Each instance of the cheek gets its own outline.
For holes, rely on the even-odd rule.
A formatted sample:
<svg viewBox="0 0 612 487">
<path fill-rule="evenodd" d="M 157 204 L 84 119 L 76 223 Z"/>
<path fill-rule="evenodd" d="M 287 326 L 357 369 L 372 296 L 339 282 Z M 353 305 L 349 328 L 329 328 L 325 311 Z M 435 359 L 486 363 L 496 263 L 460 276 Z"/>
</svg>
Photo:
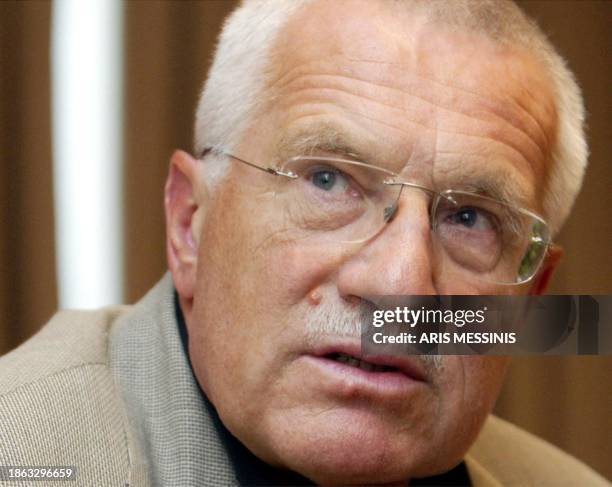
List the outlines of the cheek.
<svg viewBox="0 0 612 487">
<path fill-rule="evenodd" d="M 509 361 L 509 357 L 485 356 L 458 356 L 452 358 L 457 361 L 457 370 L 461 371 L 461 374 L 452 374 L 454 382 L 454 396 L 451 405 L 458 411 L 471 412 L 476 420 L 490 412 L 499 393 Z"/>
<path fill-rule="evenodd" d="M 491 411 L 498 394 L 509 359 L 504 357 L 454 356 L 445 356 L 443 362 L 444 366 L 437 376 L 436 384 L 441 398 L 440 409 L 436 414 L 436 443 L 447 449 L 447 458 L 461 458 L 475 439 L 488 415 Z M 449 437 L 455 438 L 452 443 L 447 442 Z"/>
<path fill-rule="evenodd" d="M 303 303 L 310 293 L 325 284 L 330 282 L 337 270 L 349 253 L 339 245 L 334 245 L 305 241 L 289 241 L 274 245 L 262 260 L 266 264 L 261 273 L 281 298 L 280 304 L 284 306 L 291 306 Z M 267 299 L 264 295 L 260 299 Z"/>
<path fill-rule="evenodd" d="M 448 427 L 452 429 L 454 424 L 461 424 L 463 429 L 467 434 L 471 431 L 477 432 L 480 425 L 492 408 L 499 393 L 509 361 L 508 357 L 482 356 L 444 356 L 444 368 L 438 375 L 437 385 L 442 399 L 442 410 L 439 415 L 442 422 L 446 422 Z"/>
<path fill-rule="evenodd" d="M 311 291 L 321 285 L 333 271 L 342 256 L 337 250 L 305 241 L 292 241 L 273 218 L 263 220 L 259 211 L 232 207 L 228 201 L 225 212 L 216 211 L 204 222 L 198 264 L 198 276 L 192 323 L 189 328 L 190 344 L 190 355 L 198 380 L 213 403 L 241 410 L 241 415 L 248 415 L 251 407 L 243 408 L 249 397 L 265 397 L 265 392 L 272 390 L 286 364 L 291 360 L 291 355 L 303 345 L 300 341 L 303 317 L 295 315 Z M 263 399 L 257 407 L 265 407 Z"/>
<path fill-rule="evenodd" d="M 198 263 L 198 286 L 212 287 L 215 294 L 226 293 L 232 309 L 247 301 L 252 314 L 258 314 L 258 307 L 267 314 L 277 308 L 294 304 L 304 298 L 310 290 L 326 280 L 348 254 L 351 249 L 306 238 L 298 238 L 287 224 L 287 219 L 282 210 L 282 202 L 271 192 L 248 195 L 236 194 L 235 189 L 231 189 L 217 199 L 203 228 Z"/>
</svg>

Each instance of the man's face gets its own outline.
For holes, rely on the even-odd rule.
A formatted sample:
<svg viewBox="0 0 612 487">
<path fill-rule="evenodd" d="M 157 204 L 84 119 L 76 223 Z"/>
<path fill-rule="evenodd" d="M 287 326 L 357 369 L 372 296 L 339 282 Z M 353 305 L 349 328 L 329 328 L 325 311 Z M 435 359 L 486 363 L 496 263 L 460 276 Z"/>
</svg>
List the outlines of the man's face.
<svg viewBox="0 0 612 487">
<path fill-rule="evenodd" d="M 294 237 L 277 194 L 279 178 L 232 161 L 229 175 L 205 202 L 193 228 L 198 248 L 194 296 L 181 296 L 189 333 L 189 351 L 197 379 L 232 433 L 264 461 L 300 472 L 318 482 L 379 483 L 429 475 L 448 469 L 458 462 L 477 434 L 498 393 L 507 363 L 504 358 L 448 356 L 434 362 L 414 357 L 407 359 L 408 374 L 367 371 L 327 358 L 337 352 L 359 355 L 359 337 L 347 323 L 356 321 L 356 304 L 368 295 L 501 293 L 530 291 L 526 288 L 502 287 L 438 271 L 434 261 L 428 217 L 429 194 L 418 191 L 403 191 L 396 217 L 375 237 L 360 244 Z M 521 205 L 540 210 L 535 188 L 543 181 L 555 115 L 545 80 L 526 54 L 496 46 L 478 36 L 451 32 L 372 2 L 316 2 L 299 13 L 282 31 L 274 49 L 270 86 L 271 102 L 259 114 L 234 154 L 265 166 L 279 162 L 279 149 L 291 156 L 294 138 L 317 140 L 319 132 L 343 133 L 343 146 L 369 158 L 367 162 L 396 171 L 402 179 L 437 188 L 460 188 L 482 183 L 494 188 L 501 180 L 516 193 Z M 333 148 L 314 146 L 312 151 L 333 156 Z"/>
</svg>

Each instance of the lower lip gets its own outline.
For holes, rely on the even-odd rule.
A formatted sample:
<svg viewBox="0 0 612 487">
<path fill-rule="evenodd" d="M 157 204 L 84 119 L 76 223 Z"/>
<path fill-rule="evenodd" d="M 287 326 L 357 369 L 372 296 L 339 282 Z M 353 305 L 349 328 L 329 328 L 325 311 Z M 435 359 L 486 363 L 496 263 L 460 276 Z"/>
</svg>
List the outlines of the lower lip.
<svg viewBox="0 0 612 487">
<path fill-rule="evenodd" d="M 335 395 L 351 397 L 375 397 L 386 398 L 404 396 L 426 385 L 426 382 L 411 377 L 399 371 L 376 372 L 364 370 L 326 357 L 310 355 L 306 355 L 301 358 L 314 374 L 318 374 L 319 383 L 330 386 L 331 392 Z"/>
</svg>

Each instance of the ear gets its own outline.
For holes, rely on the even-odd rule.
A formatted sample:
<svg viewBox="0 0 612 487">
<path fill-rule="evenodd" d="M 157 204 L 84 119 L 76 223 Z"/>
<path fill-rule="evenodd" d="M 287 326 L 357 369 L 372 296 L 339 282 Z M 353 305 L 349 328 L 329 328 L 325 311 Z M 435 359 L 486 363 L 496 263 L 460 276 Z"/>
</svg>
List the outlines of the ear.
<svg viewBox="0 0 612 487">
<path fill-rule="evenodd" d="M 169 171 L 165 186 L 166 246 L 168 264 L 176 288 L 182 300 L 192 302 L 195 289 L 199 240 L 203 218 L 208 202 L 208 189 L 198 168 L 199 162 L 187 153 L 177 150 L 171 155 Z"/>
<path fill-rule="evenodd" d="M 547 251 L 540 269 L 535 277 L 531 287 L 530 294 L 537 295 L 542 295 L 546 290 L 555 269 L 563 254 L 563 248 L 555 244 L 550 244 Z"/>
</svg>

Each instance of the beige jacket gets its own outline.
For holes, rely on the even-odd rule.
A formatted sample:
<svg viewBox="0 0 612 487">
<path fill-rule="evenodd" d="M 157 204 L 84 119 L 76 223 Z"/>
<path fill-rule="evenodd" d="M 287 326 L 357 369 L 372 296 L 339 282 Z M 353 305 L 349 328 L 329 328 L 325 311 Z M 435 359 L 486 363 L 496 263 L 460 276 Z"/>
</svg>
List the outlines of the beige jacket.
<svg viewBox="0 0 612 487">
<path fill-rule="evenodd" d="M 157 485 L 183 487 L 193 485 L 216 486 L 236 484 L 232 466 L 212 424 L 185 356 L 177 329 L 171 280 L 167 275 L 141 302 L 131 307 L 115 307 L 92 312 L 61 311 L 33 338 L 0 359 L 0 465 L 75 466 L 77 479 L 72 485 L 136 486 Z M 601 486 L 610 484 L 591 469 L 553 446 L 498 418 L 490 417 L 465 459 L 474 486 Z M 34 482 L 35 487 L 46 482 Z"/>
</svg>

